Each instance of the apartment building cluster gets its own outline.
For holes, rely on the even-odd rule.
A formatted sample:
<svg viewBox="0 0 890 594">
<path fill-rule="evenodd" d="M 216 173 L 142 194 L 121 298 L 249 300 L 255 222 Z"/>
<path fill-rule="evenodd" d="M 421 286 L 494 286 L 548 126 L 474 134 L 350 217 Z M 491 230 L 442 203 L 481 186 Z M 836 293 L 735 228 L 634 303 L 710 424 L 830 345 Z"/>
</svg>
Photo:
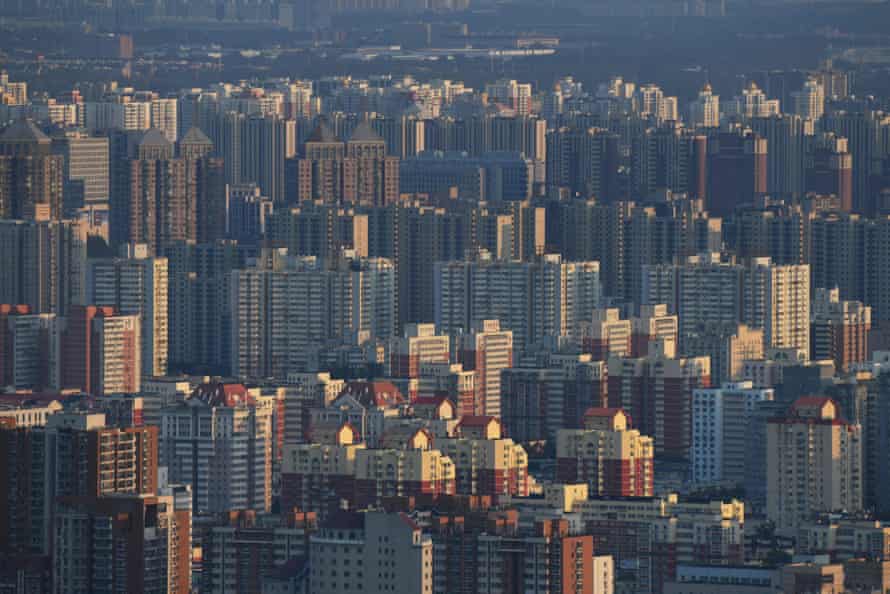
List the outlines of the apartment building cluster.
<svg viewBox="0 0 890 594">
<path fill-rule="evenodd" d="M 518 80 L 490 81 L 477 91 L 455 81 L 384 77 L 225 83 L 163 95 L 111 84 L 57 98 L 69 111 L 37 109 L 24 88 L 0 77 L 0 558 L 0 589 L 18 592 L 373 592 L 647 594 L 890 590 L 890 529 L 881 524 L 890 510 L 890 304 L 887 291 L 890 118 L 824 87 L 829 79 L 815 72 L 788 102 L 747 81 L 728 102 L 707 84 L 686 111 L 660 86 L 614 79 L 589 92 L 572 78 L 545 90 Z"/>
</svg>

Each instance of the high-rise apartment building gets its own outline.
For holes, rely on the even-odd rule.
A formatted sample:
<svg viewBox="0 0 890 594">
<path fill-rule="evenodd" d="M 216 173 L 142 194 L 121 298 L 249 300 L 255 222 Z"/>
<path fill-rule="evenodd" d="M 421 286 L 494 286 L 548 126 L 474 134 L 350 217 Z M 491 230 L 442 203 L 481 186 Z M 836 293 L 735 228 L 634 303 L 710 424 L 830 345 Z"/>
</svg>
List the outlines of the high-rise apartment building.
<svg viewBox="0 0 890 594">
<path fill-rule="evenodd" d="M 542 519 L 533 525 L 520 528 L 517 510 L 510 510 L 487 513 L 481 510 L 468 510 L 464 513 L 455 512 L 443 514 L 435 519 L 430 530 L 434 547 L 434 594 L 467 594 L 480 590 L 500 594 L 516 591 L 538 594 L 552 593 L 577 594 L 594 591 L 593 542 L 590 535 L 575 535 L 570 532 L 568 522 L 563 519 Z"/>
<path fill-rule="evenodd" d="M 697 99 L 689 104 L 688 113 L 688 121 L 690 126 L 696 128 L 715 128 L 719 127 L 720 121 L 720 108 L 719 95 L 714 94 L 710 83 L 704 85 L 698 95 Z"/>
<path fill-rule="evenodd" d="M 660 348 L 667 357 L 672 358 L 678 355 L 678 316 L 669 314 L 667 305 L 663 304 L 641 305 L 639 315 L 632 318 L 632 332 L 630 341 L 631 347 L 630 352 L 632 357 L 647 357 L 651 348 Z"/>
<path fill-rule="evenodd" d="M 27 305 L 12 306 L 8 304 L 0 304 L 0 385 L 13 387 L 17 390 L 59 390 L 61 386 L 61 356 L 60 341 L 63 322 L 56 314 L 30 314 Z"/>
<path fill-rule="evenodd" d="M 694 198 L 704 198 L 707 190 L 707 137 L 686 129 L 680 122 L 672 121 L 655 128 L 647 129 L 642 135 L 635 137 L 632 145 L 633 177 L 632 196 L 636 199 L 646 200 L 653 197 L 659 192 L 669 191 L 676 194 L 685 193 Z"/>
<path fill-rule="evenodd" d="M 22 219 L 27 218 L 58 219 L 62 217 L 62 202 L 64 182 L 64 157 L 52 153 L 51 139 L 29 120 L 20 120 L 8 126 L 0 135 L 0 218 Z"/>
<path fill-rule="evenodd" d="M 745 360 L 763 360 L 765 352 L 764 345 L 764 334 L 762 329 L 753 329 L 744 324 L 731 324 L 725 325 L 703 324 L 683 337 L 682 356 L 709 356 L 711 364 L 711 377 L 713 385 L 721 385 L 727 382 L 735 382 L 742 379 Z"/>
<path fill-rule="evenodd" d="M 50 552 L 55 535 L 52 531 L 54 515 L 59 511 L 54 505 L 60 497 L 84 500 L 122 495 L 147 496 L 156 493 L 158 477 L 158 431 L 156 427 L 146 427 L 121 429 L 106 427 L 104 415 L 58 412 L 48 416 L 45 427 L 14 428 L 0 429 L 0 478 L 2 510 L 0 514 L 0 550 L 6 559 L 19 555 L 44 555 Z"/>
<path fill-rule="evenodd" d="M 501 371 L 513 366 L 513 337 L 510 331 L 501 331 L 499 320 L 484 320 L 468 333 L 459 337 L 458 357 L 464 369 L 476 373 L 475 389 L 476 399 L 474 414 L 498 417 L 501 415 Z"/>
<path fill-rule="evenodd" d="M 778 114 L 767 117 L 752 118 L 749 123 L 753 132 L 765 141 L 768 149 L 766 156 L 766 190 L 771 198 L 794 197 L 802 195 L 805 189 L 805 163 L 807 148 L 812 138 L 814 130 L 814 123 L 798 115 Z"/>
<path fill-rule="evenodd" d="M 620 407 L 629 413 L 640 432 L 654 439 L 656 452 L 664 456 L 685 459 L 689 458 L 694 418 L 691 399 L 695 389 L 710 387 L 710 362 L 708 357 L 668 358 L 659 353 L 657 347 L 645 358 L 611 358 L 608 363 L 608 405 L 614 407 Z"/>
<path fill-rule="evenodd" d="M 768 152 L 771 148 L 765 139 L 749 130 L 745 131 L 740 129 L 733 132 L 722 132 L 707 141 L 708 153 L 707 168 L 708 176 L 707 209 L 712 215 L 724 217 L 730 215 L 738 205 L 752 202 L 756 197 L 764 195 L 768 190 Z"/>
<path fill-rule="evenodd" d="M 167 373 L 169 353 L 169 287 L 168 262 L 167 258 L 149 257 L 147 246 L 140 244 L 125 246 L 122 251 L 126 257 L 90 259 L 87 265 L 85 288 L 85 303 L 113 307 L 116 312 L 122 315 L 135 315 L 141 319 L 141 350 L 142 374 L 146 376 L 161 376 Z"/>
<path fill-rule="evenodd" d="M 881 112 L 867 111 L 833 111 L 824 115 L 821 129 L 847 139 L 849 153 L 853 156 L 851 169 L 853 193 L 852 212 L 868 213 L 873 211 L 873 197 L 869 195 L 869 178 L 874 172 L 874 165 L 883 157 L 882 140 L 890 127 L 890 117 Z"/>
<path fill-rule="evenodd" d="M 62 388 L 79 390 L 99 396 L 110 394 L 126 394 L 139 392 L 143 372 L 142 357 L 144 345 L 141 339 L 142 325 L 140 315 L 119 315 L 112 306 L 71 306 L 60 341 L 60 381 Z"/>
<path fill-rule="evenodd" d="M 146 243 L 153 254 L 163 255 L 168 246 L 175 242 L 188 240 L 211 241 L 224 236 L 225 222 L 225 195 L 223 183 L 223 164 L 219 159 L 209 156 L 212 146 L 206 136 L 194 128 L 175 146 L 159 130 L 149 129 L 134 143 L 131 139 L 125 153 L 116 156 L 121 170 L 113 187 L 110 211 L 111 223 L 111 238 L 113 243 Z"/>
<path fill-rule="evenodd" d="M 253 267 L 235 271 L 229 276 L 228 309 L 230 317 L 230 362 L 232 373 L 248 377 L 286 377 L 289 372 L 304 371 L 310 354 L 330 340 L 364 341 L 371 339 L 385 340 L 395 335 L 395 275 L 391 261 L 381 258 L 354 258 L 348 253 L 335 260 L 322 261 L 314 257 L 293 257 L 284 250 L 263 251 Z"/>
<path fill-rule="evenodd" d="M 807 120 L 816 121 L 820 119 L 824 113 L 825 109 L 825 91 L 823 86 L 816 78 L 810 78 L 804 84 L 801 90 L 792 93 L 793 106 L 794 112 L 802 118 Z"/>
<path fill-rule="evenodd" d="M 573 195 L 577 195 L 584 199 L 593 197 L 605 203 L 619 199 L 618 178 L 619 150 L 619 138 L 605 129 L 595 128 L 575 128 L 564 127 L 547 132 L 547 187 L 555 189 L 565 188 Z"/>
<path fill-rule="evenodd" d="M 849 371 L 853 365 L 868 360 L 868 338 L 871 327 L 871 308 L 858 301 L 841 300 L 839 290 L 817 288 L 812 303 L 811 338 L 811 359 L 815 361 L 831 359 L 838 371 Z"/>
<path fill-rule="evenodd" d="M 856 512 L 862 508 L 863 486 L 863 473 L 861 445 L 861 428 L 840 418 L 837 405 L 833 400 L 823 397 L 801 397 L 795 401 L 785 416 L 770 420 L 767 425 L 767 517 L 776 524 L 777 530 L 785 532 L 794 531 L 815 513 L 841 510 Z"/>
<path fill-rule="evenodd" d="M 191 501 L 186 487 L 177 490 L 171 495 L 123 495 L 93 498 L 64 498 L 59 501 L 53 524 L 52 572 L 53 578 L 52 591 L 60 593 L 122 591 L 133 593 L 164 592 L 184 594 L 191 590 Z"/>
<path fill-rule="evenodd" d="M 64 211 L 70 214 L 80 207 L 98 204 L 107 204 L 110 194 L 109 141 L 107 137 L 92 137 L 82 133 L 71 133 L 64 136 L 52 138 L 52 151 L 64 157 L 64 196 L 63 203 Z"/>
<path fill-rule="evenodd" d="M 543 256 L 531 262 L 501 261 L 480 257 L 473 261 L 436 262 L 435 267 L 435 322 L 442 331 L 450 333 L 469 329 L 487 319 L 498 319 L 504 329 L 512 331 L 515 347 L 524 348 L 547 336 L 567 336 L 578 328 L 583 321 L 589 321 L 593 310 L 599 306 L 602 293 L 598 262 L 569 262 L 554 254 Z"/>
<path fill-rule="evenodd" d="M 420 366 L 425 363 L 448 363 L 450 358 L 450 337 L 446 334 L 438 334 L 436 324 L 410 324 L 405 327 L 402 337 L 395 338 L 391 341 L 389 366 L 391 377 L 408 378 L 420 378 Z"/>
<path fill-rule="evenodd" d="M 556 457 L 558 481 L 568 484 L 587 483 L 589 494 L 600 497 L 647 497 L 653 495 L 654 459 L 653 439 L 630 427 L 630 418 L 623 410 L 610 408 L 591 408 L 585 414 L 585 429 L 564 429 L 557 432 Z"/>
<path fill-rule="evenodd" d="M 607 406 L 608 364 L 602 361 L 594 361 L 589 354 L 552 354 L 543 361 L 511 368 L 502 372 L 502 386 L 501 415 L 506 435 L 521 443 L 555 439 L 558 430 L 566 428 L 584 428 L 584 416 L 587 409 Z"/>
<path fill-rule="evenodd" d="M 810 265 L 794 265 L 780 266 L 773 264 L 769 258 L 754 258 L 745 273 L 743 321 L 750 326 L 764 329 L 764 339 L 766 348 L 795 349 L 807 357 L 810 349 Z"/>
<path fill-rule="evenodd" d="M 848 142 L 846 138 L 839 137 L 831 133 L 826 133 L 813 138 L 812 144 L 806 154 L 804 191 L 824 195 L 832 195 L 836 196 L 842 210 L 846 212 L 853 212 L 853 156 L 848 149 Z"/>
<path fill-rule="evenodd" d="M 780 103 L 778 99 L 769 99 L 753 80 L 746 85 L 741 94 L 724 103 L 722 107 L 726 116 L 735 117 L 742 120 L 748 120 L 759 117 L 767 117 L 780 114 Z"/>
<path fill-rule="evenodd" d="M 382 511 L 368 511 L 361 513 L 342 512 L 310 537 L 309 554 L 312 561 L 309 582 L 311 591 L 318 594 L 345 594 L 358 590 L 370 592 L 402 592 L 406 594 L 430 594 L 433 590 L 433 540 L 405 513 L 389 513 Z M 334 575 L 328 570 L 332 567 L 344 568 Z"/>
<path fill-rule="evenodd" d="M 769 389 L 755 389 L 751 382 L 725 383 L 719 388 L 694 390 L 692 398 L 692 411 L 693 417 L 691 454 L 690 459 L 693 482 L 700 485 L 713 485 L 722 484 L 743 485 L 746 477 L 746 464 L 749 458 L 746 453 L 751 435 L 748 425 L 758 403 L 773 400 L 773 391 Z"/>
<path fill-rule="evenodd" d="M 278 515 L 258 514 L 252 510 L 233 510 L 228 513 L 224 520 L 209 527 L 202 542 L 202 588 L 213 591 L 259 592 L 268 587 L 268 582 L 277 574 L 289 575 L 288 568 L 296 560 L 309 558 L 309 539 L 319 529 L 316 514 L 292 510 Z M 230 571 L 236 566 L 239 571 Z"/>
<path fill-rule="evenodd" d="M 383 206 L 397 201 L 399 194 L 399 158 L 387 156 L 385 140 L 377 134 L 368 122 L 359 123 L 346 143 L 337 138 L 325 122 L 321 122 L 313 133 L 305 142 L 302 155 L 296 162 L 296 195 L 290 198 L 299 202 L 316 201 L 337 204 L 347 203 L 374 206 Z"/>
<path fill-rule="evenodd" d="M 435 441 L 435 447 L 454 462 L 455 476 L 455 491 L 463 495 L 489 496 L 493 497 L 514 496 L 528 496 L 530 486 L 530 477 L 528 473 L 528 457 L 523 447 L 500 433 L 500 423 L 489 417 L 464 416 L 461 420 L 457 430 L 461 436 L 454 439 L 441 439 Z M 494 428 L 487 436 L 472 435 L 473 425 L 478 425 L 491 423 Z"/>
<path fill-rule="evenodd" d="M 239 384 L 219 384 L 200 387 L 189 398 L 161 411 L 159 460 L 161 465 L 167 467 L 171 482 L 191 484 L 195 513 L 218 513 L 237 510 L 269 511 L 272 497 L 273 433 L 274 404 L 268 400 L 256 397 Z M 207 431 L 210 426 L 216 430 Z"/>
<path fill-rule="evenodd" d="M 83 265 L 86 253 L 86 241 L 75 224 L 67 221 L 0 220 L 0 251 L 4 256 L 4 266 L 0 266 L 0 303 L 28 305 L 33 313 L 52 313 L 64 316 L 70 304 L 81 302 Z"/>
<path fill-rule="evenodd" d="M 594 309 L 589 323 L 582 324 L 579 332 L 582 352 L 590 354 L 594 361 L 605 361 L 614 356 L 621 357 L 631 356 L 632 348 L 632 320 L 621 319 L 620 312 L 617 308 Z"/>
</svg>

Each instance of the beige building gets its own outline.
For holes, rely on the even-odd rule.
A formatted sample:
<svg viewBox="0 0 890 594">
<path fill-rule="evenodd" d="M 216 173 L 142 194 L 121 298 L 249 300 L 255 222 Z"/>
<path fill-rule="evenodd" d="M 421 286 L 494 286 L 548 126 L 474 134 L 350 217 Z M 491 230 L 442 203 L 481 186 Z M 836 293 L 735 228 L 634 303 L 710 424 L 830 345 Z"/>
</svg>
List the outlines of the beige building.
<svg viewBox="0 0 890 594">
<path fill-rule="evenodd" d="M 612 357 L 630 357 L 631 349 L 632 321 L 621 319 L 620 312 L 617 308 L 593 310 L 591 322 L 582 323 L 580 327 L 580 340 L 583 352 L 591 354 L 593 360 L 605 361 Z"/>
<path fill-rule="evenodd" d="M 844 567 L 839 564 L 820 565 L 811 563 L 793 563 L 781 567 L 781 591 L 785 594 L 843 594 L 847 591 L 844 584 Z"/>
<path fill-rule="evenodd" d="M 653 495 L 654 455 L 654 445 L 651 437 L 641 435 L 638 430 L 630 428 L 629 417 L 622 409 L 591 409 L 585 416 L 585 429 L 565 429 L 558 431 L 556 448 L 557 466 L 557 480 L 564 483 L 587 483 L 589 493 L 599 496 L 631 496 L 648 497 Z"/>
<path fill-rule="evenodd" d="M 767 426 L 767 515 L 780 531 L 793 532 L 817 512 L 841 511 L 856 512 L 862 508 L 861 427 L 840 419 L 838 407 L 832 399 L 821 397 L 802 397 L 795 402 L 784 418 L 772 419 Z"/>
<path fill-rule="evenodd" d="M 613 594 L 615 577 L 614 572 L 614 563 L 613 558 L 609 555 L 595 555 L 593 558 L 593 594 Z"/>
<path fill-rule="evenodd" d="M 491 439 L 476 439 L 462 438 L 437 440 L 435 445 L 453 461 L 455 470 L 455 491 L 462 494 L 498 496 L 509 495 L 523 496 L 529 494 L 531 479 L 528 473 L 528 457 L 523 447 L 512 440 L 499 435 Z"/>
<path fill-rule="evenodd" d="M 95 346 L 99 354 L 96 363 L 96 382 L 94 388 L 97 394 L 134 394 L 140 391 L 140 371 L 141 366 L 140 347 L 141 322 L 139 315 L 117 315 L 109 317 L 98 317 L 93 320 L 93 326 Z"/>
<path fill-rule="evenodd" d="M 475 414 L 501 417 L 501 371 L 513 366 L 513 333 L 508 330 L 502 330 L 498 320 L 483 320 L 477 324 L 470 333 L 462 336 L 459 354 L 460 360 L 465 370 L 476 371 L 475 389 Z"/>
<path fill-rule="evenodd" d="M 764 335 L 763 330 L 751 328 L 744 324 L 731 324 L 724 326 L 703 325 L 693 333 L 684 337 L 684 355 L 708 355 L 711 361 L 711 383 L 717 385 L 727 382 L 739 381 L 743 376 L 744 362 L 748 360 L 762 360 L 764 356 Z"/>
<path fill-rule="evenodd" d="M 808 358 L 810 351 L 810 265 L 774 265 L 769 258 L 755 258 L 745 273 L 743 320 L 750 326 L 764 329 L 764 348 L 796 349 L 804 353 Z"/>
<path fill-rule="evenodd" d="M 679 322 L 677 316 L 669 314 L 667 304 L 640 305 L 640 315 L 631 319 L 632 327 L 631 348 L 632 356 L 639 357 L 648 356 L 651 343 L 658 341 L 665 356 L 672 358 L 676 357 L 678 352 L 678 343 Z"/>
<path fill-rule="evenodd" d="M 392 340 L 390 350 L 390 376 L 404 378 L 418 378 L 420 374 L 420 367 L 422 363 L 448 363 L 450 358 L 450 337 L 446 334 L 437 334 L 437 328 L 435 324 L 407 324 L 404 329 L 403 336 Z"/>
</svg>

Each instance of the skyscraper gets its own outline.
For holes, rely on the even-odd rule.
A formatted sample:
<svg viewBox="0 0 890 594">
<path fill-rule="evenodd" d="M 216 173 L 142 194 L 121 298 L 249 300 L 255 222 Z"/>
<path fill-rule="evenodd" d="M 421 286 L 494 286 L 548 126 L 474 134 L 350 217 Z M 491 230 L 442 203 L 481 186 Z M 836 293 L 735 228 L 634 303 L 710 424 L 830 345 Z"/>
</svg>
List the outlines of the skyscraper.
<svg viewBox="0 0 890 594">
<path fill-rule="evenodd" d="M 74 133 L 52 139 L 53 152 L 64 157 L 64 198 L 63 203 L 64 211 L 69 214 L 78 208 L 98 204 L 107 204 L 110 196 L 109 141 L 107 137 L 92 137 L 79 133 Z"/>
<path fill-rule="evenodd" d="M 484 320 L 468 333 L 460 336 L 459 359 L 465 370 L 476 371 L 476 415 L 501 417 L 501 371 L 513 366 L 513 337 L 511 331 L 501 331 L 499 320 Z"/>
<path fill-rule="evenodd" d="M 64 157 L 52 153 L 51 140 L 29 120 L 20 120 L 7 127 L 0 135 L 0 218 L 48 218 L 57 219 L 62 217 L 62 200 L 64 184 Z"/>
<path fill-rule="evenodd" d="M 823 116 L 825 105 L 825 93 L 824 88 L 820 81 L 814 78 L 809 78 L 804 84 L 802 89 L 792 94 L 794 112 L 802 118 L 813 121 L 819 120 Z"/>
<path fill-rule="evenodd" d="M 169 346 L 168 332 L 169 284 L 167 259 L 150 257 L 146 246 L 142 245 L 125 246 L 125 257 L 91 259 L 87 266 L 85 294 L 85 303 L 114 308 L 120 315 L 135 315 L 141 319 L 141 352 L 142 374 L 146 376 L 161 376 L 167 373 Z"/>
<path fill-rule="evenodd" d="M 241 384 L 201 384 L 186 400 L 161 410 L 159 464 L 168 467 L 170 481 L 191 484 L 195 513 L 218 513 L 237 510 L 269 511 L 272 497 L 273 407 L 271 403 L 251 393 Z M 216 431 L 206 431 L 203 427 L 216 427 Z"/>
<path fill-rule="evenodd" d="M 190 240 L 209 241 L 223 236 L 225 227 L 225 193 L 222 181 L 223 164 L 220 160 L 209 156 L 212 146 L 207 138 L 197 129 L 189 130 L 178 147 L 180 157 L 176 157 L 176 147 L 157 130 L 152 129 L 145 133 L 128 151 L 129 160 L 125 161 L 128 172 L 114 188 L 111 205 L 111 238 L 114 243 L 145 243 L 153 254 L 161 255 L 172 242 Z"/>
<path fill-rule="evenodd" d="M 347 255 L 336 260 L 323 261 L 314 257 L 292 257 L 283 249 L 264 254 L 257 262 L 256 266 L 235 271 L 230 276 L 228 292 L 228 314 L 231 320 L 230 335 L 230 363 L 232 373 L 242 376 L 260 378 L 270 376 L 284 378 L 290 372 L 304 371 L 311 354 L 331 340 L 344 341 L 353 343 L 376 339 L 385 340 L 395 334 L 395 275 L 391 261 L 382 258 L 364 259 Z"/>
<path fill-rule="evenodd" d="M 574 195 L 578 195 L 584 199 L 594 197 L 603 202 L 613 201 L 619 197 L 617 176 L 619 153 L 617 136 L 604 129 L 594 128 L 574 128 L 564 127 L 547 133 L 547 186 L 554 189 L 565 188 Z"/>
<path fill-rule="evenodd" d="M 853 155 L 849 152 L 847 139 L 830 133 L 825 133 L 812 139 L 811 144 L 806 154 L 805 167 L 805 191 L 823 195 L 836 195 L 842 211 L 852 212 L 853 208 Z"/>
<path fill-rule="evenodd" d="M 61 355 L 61 383 L 63 388 L 80 390 L 94 395 L 119 394 L 130 394 L 140 391 L 142 369 L 141 318 L 137 315 L 117 315 L 112 307 L 72 306 L 66 320 L 66 326 L 62 334 L 60 347 Z"/>
<path fill-rule="evenodd" d="M 801 397 L 795 401 L 784 417 L 772 419 L 767 423 L 767 516 L 781 532 L 793 532 L 802 522 L 811 518 L 814 512 L 838 510 L 857 511 L 862 508 L 863 486 L 863 474 L 860 426 L 846 421 L 840 417 L 837 405 L 832 399 L 821 397 Z"/>
<path fill-rule="evenodd" d="M 732 213 L 736 206 L 751 202 L 755 197 L 765 194 L 768 190 L 768 161 L 767 157 L 768 145 L 765 139 L 749 131 L 739 130 L 735 132 L 722 132 L 708 141 L 708 174 L 707 209 L 712 215 L 724 217 Z"/>
<path fill-rule="evenodd" d="M 68 221 L 34 220 L 0 220 L 0 251 L 3 255 L 4 265 L 0 267 L 0 303 L 28 305 L 33 313 L 53 313 L 64 316 L 70 304 L 81 301 L 83 267 L 86 253 L 86 242 L 76 224 Z"/>
<path fill-rule="evenodd" d="M 361 122 L 355 129 L 347 142 L 343 143 L 333 133 L 323 120 L 304 145 L 302 157 L 295 162 L 297 195 L 290 198 L 299 202 L 318 200 L 336 204 L 346 203 L 373 206 L 380 206 L 396 202 L 399 194 L 399 159 L 386 155 L 386 143 L 367 122 Z"/>
<path fill-rule="evenodd" d="M 468 329 L 486 319 L 498 319 L 504 329 L 512 331 L 516 349 L 524 348 L 546 337 L 567 336 L 578 329 L 582 321 L 589 320 L 594 309 L 599 305 L 602 293 L 598 262 L 566 262 L 558 255 L 550 253 L 532 262 L 510 262 L 479 258 L 474 261 L 438 262 L 435 266 L 435 322 L 442 331 L 450 333 Z"/>
<path fill-rule="evenodd" d="M 688 112 L 689 122 L 689 126 L 696 128 L 715 128 L 719 127 L 720 121 L 720 112 L 719 95 L 714 94 L 711 85 L 708 83 L 703 86 L 696 100 L 690 103 Z"/>
</svg>

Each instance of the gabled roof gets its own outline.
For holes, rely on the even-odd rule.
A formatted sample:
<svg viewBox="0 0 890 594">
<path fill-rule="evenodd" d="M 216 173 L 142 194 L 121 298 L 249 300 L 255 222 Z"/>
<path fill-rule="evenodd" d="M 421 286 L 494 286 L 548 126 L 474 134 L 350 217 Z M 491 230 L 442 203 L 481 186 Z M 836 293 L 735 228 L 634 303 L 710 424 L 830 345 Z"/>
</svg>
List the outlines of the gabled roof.
<svg viewBox="0 0 890 594">
<path fill-rule="evenodd" d="M 384 381 L 353 381 L 346 384 L 337 399 L 345 395 L 352 396 L 365 407 L 377 406 L 375 407 L 392 406 L 404 403 L 404 399 L 398 388 L 390 382 Z"/>
<path fill-rule="evenodd" d="M 327 122 L 321 119 L 315 129 L 306 140 L 307 143 L 339 143 L 341 141 L 334 133 L 327 124 Z"/>
<path fill-rule="evenodd" d="M 613 418 L 616 414 L 620 413 L 624 413 L 624 409 L 618 408 L 592 407 L 587 409 L 587 410 L 584 414 L 585 417 L 590 417 Z"/>
<path fill-rule="evenodd" d="M 370 125 L 367 121 L 361 121 L 353 132 L 348 142 L 384 142 L 384 140 Z"/>
<path fill-rule="evenodd" d="M 192 126 L 187 132 L 180 141 L 180 144 L 189 144 L 194 145 L 198 144 L 203 145 L 213 145 L 212 141 L 199 128 Z"/>
<path fill-rule="evenodd" d="M 211 407 L 229 407 L 252 403 L 252 399 L 249 394 L 247 389 L 242 383 L 229 383 L 216 382 L 212 383 L 206 383 L 198 385 L 189 396 L 188 399 L 199 401 Z"/>
<path fill-rule="evenodd" d="M 173 143 L 159 130 L 153 128 L 145 131 L 138 143 L 139 147 L 153 146 L 172 147 Z"/>
<path fill-rule="evenodd" d="M 9 143 L 25 143 L 29 142 L 44 143 L 50 143 L 51 139 L 36 126 L 33 121 L 25 119 L 20 119 L 8 126 L 0 135 L 0 142 Z"/>
<path fill-rule="evenodd" d="M 462 427 L 486 427 L 493 421 L 498 422 L 496 417 L 492 416 L 475 416 L 477 415 L 469 416 L 469 415 L 461 418 L 459 425 Z"/>
</svg>

